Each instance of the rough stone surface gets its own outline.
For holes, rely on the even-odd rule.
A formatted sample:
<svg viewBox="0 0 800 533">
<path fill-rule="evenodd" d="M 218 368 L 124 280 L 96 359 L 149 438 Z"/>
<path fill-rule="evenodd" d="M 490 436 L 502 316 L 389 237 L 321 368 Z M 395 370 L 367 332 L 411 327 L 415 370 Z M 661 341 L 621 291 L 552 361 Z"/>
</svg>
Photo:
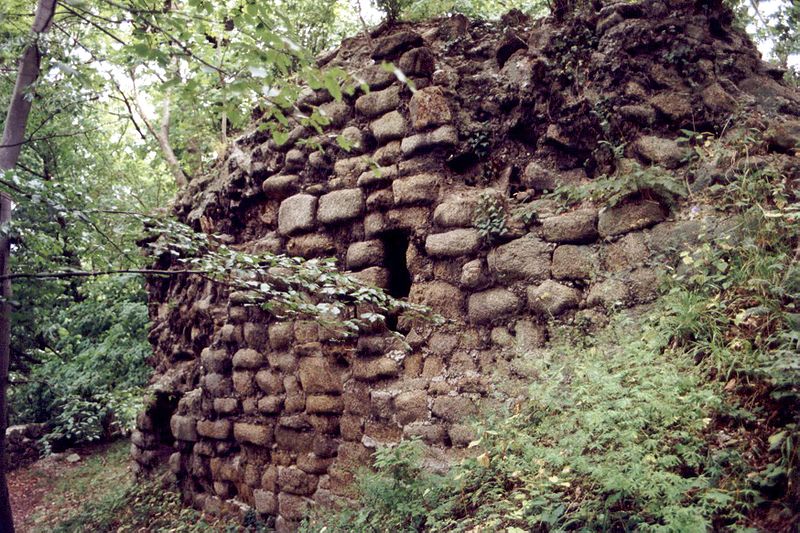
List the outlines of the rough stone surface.
<svg viewBox="0 0 800 533">
<path fill-rule="evenodd" d="M 553 278 L 561 280 L 578 280 L 589 279 L 597 269 L 599 265 L 597 254 L 591 247 L 583 245 L 576 245 L 564 244 L 556 248 L 553 253 L 551 270 Z"/>
<path fill-rule="evenodd" d="M 527 291 L 528 304 L 531 310 L 543 316 L 556 316 L 570 309 L 577 307 L 580 299 L 580 293 L 576 290 L 551 280 L 547 280 L 536 286 L 530 286 Z"/>
<path fill-rule="evenodd" d="M 290 235 L 309 230 L 314 229 L 317 203 L 317 198 L 307 194 L 299 194 L 288 198 L 281 203 L 278 218 L 278 232 L 284 235 Z"/>
<path fill-rule="evenodd" d="M 498 247 L 488 254 L 488 264 L 490 269 L 499 279 L 508 281 L 519 280 L 536 281 L 548 277 L 550 269 L 550 246 L 531 234 L 525 236 Z"/>
<path fill-rule="evenodd" d="M 420 174 L 410 177 L 396 180 L 392 184 L 392 188 L 394 196 L 394 200 L 397 205 L 418 204 L 432 203 L 438 197 L 439 187 L 441 182 L 440 177 L 432 174 Z"/>
<path fill-rule="evenodd" d="M 518 297 L 508 290 L 501 288 L 497 288 L 473 294 L 469 299 L 468 304 L 468 315 L 471 322 L 476 323 L 485 323 L 505 317 L 517 311 L 520 305 L 520 301 Z"/>
<path fill-rule="evenodd" d="M 358 112 L 368 117 L 375 117 L 396 109 L 400 103 L 400 89 L 397 85 L 381 91 L 374 91 L 360 97 L 356 101 L 355 107 Z"/>
<path fill-rule="evenodd" d="M 418 131 L 421 131 L 431 127 L 438 126 L 449 123 L 452 119 L 452 114 L 449 107 L 448 102 L 441 88 L 436 86 L 431 86 L 420 90 L 415 93 L 409 101 L 409 111 L 413 128 Z"/>
<path fill-rule="evenodd" d="M 360 216 L 364 209 L 364 199 L 362 191 L 357 189 L 346 189 L 331 192 L 320 197 L 317 213 L 317 217 L 320 222 L 324 224 L 335 224 L 351 220 Z"/>
<path fill-rule="evenodd" d="M 447 147 L 452 146 L 458 143 L 458 134 L 455 128 L 446 124 L 432 131 L 416 134 L 402 139 L 401 149 L 404 156 L 409 157 L 422 151 L 440 147 Z"/>
<path fill-rule="evenodd" d="M 370 123 L 370 130 L 379 144 L 384 144 L 395 139 L 400 139 L 405 135 L 407 128 L 406 119 L 397 111 L 392 111 Z"/>
<path fill-rule="evenodd" d="M 471 229 L 456 229 L 448 232 L 429 235 L 426 240 L 425 247 L 427 254 L 433 257 L 454 257 L 471 254 L 477 251 L 481 244 L 480 236 L 477 230 Z"/>
<path fill-rule="evenodd" d="M 603 210 L 599 215 L 598 228 L 599 234 L 603 237 L 613 236 L 648 227 L 665 220 L 665 210 L 658 202 L 642 200 L 623 204 L 612 208 Z"/>
<path fill-rule="evenodd" d="M 542 221 L 542 232 L 544 239 L 553 242 L 579 243 L 594 240 L 597 236 L 598 215 L 596 209 L 580 209 L 560 215 L 546 218 Z"/>
<path fill-rule="evenodd" d="M 642 136 L 637 141 L 634 148 L 637 153 L 646 163 L 650 163 L 662 166 L 670 169 L 677 168 L 687 160 L 687 152 L 684 148 L 680 147 L 676 141 L 668 139 L 652 136 Z"/>
</svg>

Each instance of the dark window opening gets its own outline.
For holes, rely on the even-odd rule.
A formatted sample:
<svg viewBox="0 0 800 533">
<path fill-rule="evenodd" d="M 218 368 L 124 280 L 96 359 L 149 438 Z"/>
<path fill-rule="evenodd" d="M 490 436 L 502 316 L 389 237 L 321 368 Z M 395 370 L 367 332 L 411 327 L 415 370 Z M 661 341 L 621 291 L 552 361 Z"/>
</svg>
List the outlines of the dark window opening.
<svg viewBox="0 0 800 533">
<path fill-rule="evenodd" d="M 396 298 L 404 298 L 409 295 L 412 282 L 412 278 L 407 266 L 406 258 L 409 242 L 407 235 L 399 231 L 392 231 L 382 235 L 381 240 L 384 246 L 384 265 L 389 274 L 387 293 Z M 387 315 L 386 320 L 386 327 L 393 331 L 397 331 L 398 319 L 397 315 Z"/>
<path fill-rule="evenodd" d="M 404 298 L 409 295 L 411 286 L 411 275 L 408 269 L 406 261 L 406 256 L 409 243 L 408 238 L 403 232 L 395 231 L 383 234 L 381 238 L 385 249 L 384 264 L 389 273 L 388 293 L 395 298 Z"/>
</svg>

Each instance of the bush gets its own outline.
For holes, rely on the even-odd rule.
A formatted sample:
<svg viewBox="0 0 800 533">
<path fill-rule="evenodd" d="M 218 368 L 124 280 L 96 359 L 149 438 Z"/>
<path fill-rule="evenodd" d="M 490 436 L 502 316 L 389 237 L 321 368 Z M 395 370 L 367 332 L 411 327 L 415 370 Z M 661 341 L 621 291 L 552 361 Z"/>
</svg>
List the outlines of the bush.
<svg viewBox="0 0 800 533">
<path fill-rule="evenodd" d="M 146 361 L 152 351 L 146 337 L 149 326 L 147 308 L 141 280 L 133 277 L 91 281 L 80 288 L 81 299 L 60 311 L 49 331 L 51 350 L 37 352 L 41 362 L 31 367 L 28 375 L 21 377 L 25 384 L 12 387 L 10 395 L 10 410 L 13 422 L 48 422 L 52 428 L 45 440 L 51 445 L 93 441 L 130 428 L 141 405 L 143 390 L 151 371 Z"/>
</svg>

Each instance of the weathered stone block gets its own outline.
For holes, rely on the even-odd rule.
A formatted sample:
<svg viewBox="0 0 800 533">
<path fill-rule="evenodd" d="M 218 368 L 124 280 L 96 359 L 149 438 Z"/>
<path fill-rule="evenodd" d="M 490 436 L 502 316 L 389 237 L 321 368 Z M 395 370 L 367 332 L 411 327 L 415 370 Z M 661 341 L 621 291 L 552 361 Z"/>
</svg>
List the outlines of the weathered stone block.
<svg viewBox="0 0 800 533">
<path fill-rule="evenodd" d="M 428 401 L 427 394 L 423 391 L 409 391 L 398 394 L 394 401 L 395 411 L 395 418 L 399 424 L 403 426 L 412 422 L 426 420 L 429 416 Z"/>
<path fill-rule="evenodd" d="M 351 277 L 360 281 L 366 285 L 382 288 L 388 288 L 390 276 L 388 269 L 380 267 L 369 267 L 360 271 L 351 273 Z"/>
<path fill-rule="evenodd" d="M 542 232 L 544 239 L 553 242 L 561 242 L 574 243 L 589 242 L 597 238 L 597 211 L 591 207 L 585 209 L 580 209 L 553 217 L 549 217 L 542 220 Z"/>
<path fill-rule="evenodd" d="M 262 370 L 257 372 L 255 376 L 256 383 L 261 390 L 268 394 L 274 395 L 284 393 L 284 388 L 283 381 L 279 373 L 278 373 L 273 370 Z"/>
<path fill-rule="evenodd" d="M 461 396 L 442 396 L 434 399 L 432 407 L 432 411 L 434 415 L 442 419 L 453 422 L 463 422 L 470 416 L 477 414 L 477 406 L 469 397 Z"/>
<path fill-rule="evenodd" d="M 226 350 L 222 349 L 213 349 L 210 347 L 202 349 L 201 356 L 201 361 L 204 368 L 210 372 L 214 373 L 223 374 L 230 370 L 231 360 Z"/>
<path fill-rule="evenodd" d="M 239 350 L 234 354 L 233 361 L 233 367 L 237 368 L 256 369 L 262 367 L 266 362 L 266 357 L 261 353 L 253 349 L 248 348 Z"/>
<path fill-rule="evenodd" d="M 481 240 L 480 235 L 476 229 L 454 229 L 448 232 L 429 235 L 426 240 L 425 246 L 427 254 L 433 257 L 455 257 L 463 255 L 469 255 L 477 252 L 481 245 Z"/>
<path fill-rule="evenodd" d="M 613 207 L 602 211 L 599 216 L 598 223 L 598 231 L 602 237 L 619 235 L 651 226 L 664 220 L 666 216 L 665 210 L 658 202 L 645 200 L 638 200 Z"/>
<path fill-rule="evenodd" d="M 353 376 L 357 379 L 367 381 L 375 380 L 381 378 L 396 377 L 399 373 L 399 366 L 397 362 L 386 357 L 381 357 L 374 359 L 364 359 L 360 358 L 354 361 L 352 366 Z"/>
<path fill-rule="evenodd" d="M 379 38 L 374 41 L 374 47 L 371 56 L 374 60 L 390 59 L 409 49 L 418 47 L 423 44 L 423 39 L 418 33 L 408 30 L 402 30 Z"/>
<path fill-rule="evenodd" d="M 550 271 L 550 246 L 530 233 L 522 238 L 516 239 L 506 244 L 499 246 L 488 255 L 487 260 L 490 270 L 496 274 L 499 279 L 508 281 L 521 280 L 533 281 L 548 278 Z"/>
<path fill-rule="evenodd" d="M 318 220 L 324 224 L 335 224 L 351 220 L 361 215 L 364 209 L 364 199 L 362 191 L 357 189 L 344 189 L 331 192 L 320 197 L 317 215 Z"/>
<path fill-rule="evenodd" d="M 266 347 L 268 341 L 266 325 L 250 322 L 243 324 L 243 334 L 244 340 L 250 348 L 261 348 Z"/>
<path fill-rule="evenodd" d="M 401 142 L 401 148 L 402 154 L 406 157 L 410 157 L 419 152 L 439 147 L 449 147 L 458 144 L 458 134 L 456 129 L 451 125 L 446 125 L 432 131 L 418 134 L 403 138 Z"/>
<path fill-rule="evenodd" d="M 279 513 L 282 518 L 289 521 L 298 522 L 303 519 L 310 504 L 308 500 L 300 496 L 291 494 L 285 492 L 281 492 L 278 497 L 279 507 Z"/>
<path fill-rule="evenodd" d="M 474 213 L 478 203 L 478 196 L 474 194 L 462 193 L 458 193 L 453 195 L 448 196 L 443 203 L 439 204 L 434 211 L 433 218 L 436 225 L 443 227 L 472 227 L 474 222 Z"/>
<path fill-rule="evenodd" d="M 240 422 L 236 422 L 233 426 L 234 437 L 238 443 L 249 443 L 261 446 L 265 446 L 271 444 L 273 435 L 273 426 L 264 424 L 255 424 Z"/>
<path fill-rule="evenodd" d="M 317 197 L 306 194 L 298 194 L 288 198 L 282 202 L 279 209 L 278 224 L 278 230 L 280 234 L 286 235 L 290 235 L 313 229 L 315 225 L 315 219 L 317 203 Z"/>
<path fill-rule="evenodd" d="M 239 394 L 245 396 L 253 394 L 255 392 L 254 381 L 253 383 L 254 373 L 251 371 L 233 371 L 233 382 L 234 390 Z"/>
<path fill-rule="evenodd" d="M 238 409 L 238 400 L 235 398 L 215 398 L 213 401 L 213 408 L 215 412 L 222 414 L 234 414 Z"/>
<path fill-rule="evenodd" d="M 334 164 L 334 172 L 336 177 L 344 179 L 355 179 L 361 174 L 369 168 L 370 163 L 368 157 L 363 156 L 349 158 L 337 160 Z"/>
<path fill-rule="evenodd" d="M 276 323 L 270 324 L 268 329 L 269 333 L 270 346 L 275 350 L 282 350 L 288 348 L 291 344 L 294 338 L 293 335 L 293 322 L 278 322 Z"/>
<path fill-rule="evenodd" d="M 321 475 L 326 473 L 333 460 L 329 458 L 322 458 L 313 453 L 306 453 L 298 456 L 297 461 L 297 467 L 304 472 L 311 474 Z"/>
<path fill-rule="evenodd" d="M 406 76 L 416 76 L 429 77 L 434 73 L 436 65 L 435 58 L 432 51 L 426 47 L 417 47 L 406 52 L 399 58 L 398 67 Z"/>
<path fill-rule="evenodd" d="M 232 383 L 231 379 L 217 373 L 209 373 L 201 379 L 201 384 L 206 391 L 213 397 L 220 397 L 228 395 L 232 389 Z"/>
<path fill-rule="evenodd" d="M 409 110 L 413 128 L 419 132 L 430 127 L 442 125 L 448 123 L 452 120 L 452 115 L 446 98 L 441 88 L 436 86 L 430 86 L 415 92 L 409 102 Z"/>
<path fill-rule="evenodd" d="M 608 279 L 591 287 L 587 296 L 587 304 L 591 306 L 599 305 L 609 309 L 613 308 L 620 305 L 626 305 L 629 298 L 629 292 L 628 287 L 623 281 L 615 279 Z"/>
<path fill-rule="evenodd" d="M 537 286 L 528 287 L 527 294 L 529 307 L 535 312 L 544 316 L 556 316 L 569 309 L 577 307 L 580 299 L 580 293 L 576 290 L 551 280 L 547 280 Z"/>
<path fill-rule="evenodd" d="M 283 403 L 283 399 L 279 396 L 264 396 L 258 400 L 258 411 L 265 414 L 276 414 L 280 413 Z"/>
<path fill-rule="evenodd" d="M 520 300 L 515 294 L 508 290 L 503 288 L 496 288 L 471 295 L 468 302 L 468 315 L 471 322 L 476 323 L 487 323 L 496 319 L 500 319 L 516 312 L 520 306 Z"/>
<path fill-rule="evenodd" d="M 299 176 L 292 174 L 290 175 L 277 175 L 267 178 L 262 184 L 262 191 L 271 199 L 282 199 L 299 191 Z"/>
<path fill-rule="evenodd" d="M 669 169 L 673 169 L 679 167 L 687 161 L 687 150 L 678 145 L 677 141 L 648 135 L 646 135 L 638 138 L 634 145 L 634 150 L 645 162 L 655 164 Z"/>
<path fill-rule="evenodd" d="M 430 203 L 436 200 L 439 192 L 440 180 L 439 176 L 431 174 L 420 174 L 410 177 L 396 180 L 392 183 L 392 187 L 395 203 L 399 205 L 426 203 Z"/>
<path fill-rule="evenodd" d="M 301 385 L 304 391 L 309 394 L 341 393 L 343 389 L 340 377 L 326 360 L 322 358 L 305 358 L 300 360 L 299 369 L 299 377 Z"/>
<path fill-rule="evenodd" d="M 342 101 L 330 101 L 319 106 L 319 113 L 330 121 L 329 122 L 328 127 L 340 127 L 345 124 L 351 114 L 351 107 Z"/>
<path fill-rule="evenodd" d="M 348 269 L 358 269 L 370 266 L 377 266 L 383 263 L 385 251 L 383 242 L 379 240 L 370 240 L 351 244 L 348 248 L 346 255 L 345 264 Z"/>
<path fill-rule="evenodd" d="M 461 271 L 460 282 L 464 287 L 472 289 L 480 288 L 489 282 L 483 259 L 475 259 L 464 264 Z"/>
<path fill-rule="evenodd" d="M 344 408 L 344 402 L 340 396 L 326 395 L 309 395 L 306 399 L 306 412 L 310 414 L 340 414 Z"/>
<path fill-rule="evenodd" d="M 172 434 L 176 439 L 185 441 L 194 442 L 198 439 L 197 430 L 197 422 L 195 418 L 187 416 L 173 415 L 170 420 L 170 427 Z"/>
<path fill-rule="evenodd" d="M 356 110 L 360 113 L 371 118 L 399 108 L 400 102 L 400 87 L 393 86 L 386 89 L 378 91 L 373 91 L 358 98 L 355 104 Z"/>
<path fill-rule="evenodd" d="M 564 244 L 556 248 L 553 254 L 552 267 L 552 274 L 555 279 L 566 280 L 578 280 L 591 278 L 598 268 L 598 263 L 597 254 L 590 246 Z"/>
<path fill-rule="evenodd" d="M 429 306 L 436 312 L 447 318 L 456 319 L 461 318 L 464 301 L 464 295 L 458 288 L 448 283 L 441 281 L 434 281 L 423 283 L 415 283 L 412 285 L 409 297 L 410 301 Z"/>
<path fill-rule="evenodd" d="M 380 118 L 370 123 L 369 128 L 378 143 L 383 144 L 396 139 L 400 139 L 405 135 L 407 128 L 406 119 L 397 111 L 391 111 Z"/>
<path fill-rule="evenodd" d="M 274 515 L 278 512 L 277 497 L 274 492 L 268 491 L 261 489 L 255 489 L 253 492 L 255 509 L 258 513 L 265 514 Z"/>
<path fill-rule="evenodd" d="M 230 435 L 232 425 L 230 421 L 226 419 L 216 420 L 217 421 L 205 420 L 200 420 L 197 422 L 196 429 L 198 434 L 204 437 L 221 440 L 227 439 Z"/>
<path fill-rule="evenodd" d="M 309 474 L 295 467 L 278 467 L 278 483 L 280 490 L 293 494 L 302 495 L 311 495 L 316 489 L 318 481 L 317 476 Z"/>
</svg>

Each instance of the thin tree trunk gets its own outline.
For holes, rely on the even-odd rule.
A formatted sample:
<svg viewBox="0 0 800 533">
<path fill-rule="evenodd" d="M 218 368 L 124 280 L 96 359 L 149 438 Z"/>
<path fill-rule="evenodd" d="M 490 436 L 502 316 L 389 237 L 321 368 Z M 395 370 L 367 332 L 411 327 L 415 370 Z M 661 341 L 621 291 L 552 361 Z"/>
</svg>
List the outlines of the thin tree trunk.
<svg viewBox="0 0 800 533">
<path fill-rule="evenodd" d="M 167 165 L 175 180 L 178 187 L 182 188 L 188 185 L 188 178 L 172 148 L 169 137 L 171 122 L 171 99 L 169 95 L 165 96 L 162 106 L 162 110 L 161 123 L 157 129 L 145 113 L 138 90 L 136 88 L 134 75 L 131 71 L 131 76 L 134 87 L 133 103 L 136 110 L 145 125 L 147 130 L 151 133 L 158 143 Z"/>
<path fill-rule="evenodd" d="M 9 105 L 0 146 L 0 171 L 7 171 L 16 167 L 22 146 L 26 142 L 25 133 L 32 103 L 29 92 L 40 73 L 40 61 L 39 36 L 48 30 L 56 9 L 57 0 L 39 0 L 37 6 L 32 27 L 31 42 L 25 49 L 20 59 L 16 82 Z M 0 306 L 0 533 L 14 533 L 14 525 L 6 477 L 5 440 L 7 421 L 7 409 L 6 394 L 10 356 L 10 309 L 11 285 L 9 279 L 4 279 L 0 285 L 0 295 L 2 299 Z M 9 270 L 10 248 L 8 236 L 4 234 L 0 237 L 0 275 L 7 275 Z M 11 198 L 4 194 L 0 198 L 0 224 L 6 224 L 11 219 Z"/>
</svg>

